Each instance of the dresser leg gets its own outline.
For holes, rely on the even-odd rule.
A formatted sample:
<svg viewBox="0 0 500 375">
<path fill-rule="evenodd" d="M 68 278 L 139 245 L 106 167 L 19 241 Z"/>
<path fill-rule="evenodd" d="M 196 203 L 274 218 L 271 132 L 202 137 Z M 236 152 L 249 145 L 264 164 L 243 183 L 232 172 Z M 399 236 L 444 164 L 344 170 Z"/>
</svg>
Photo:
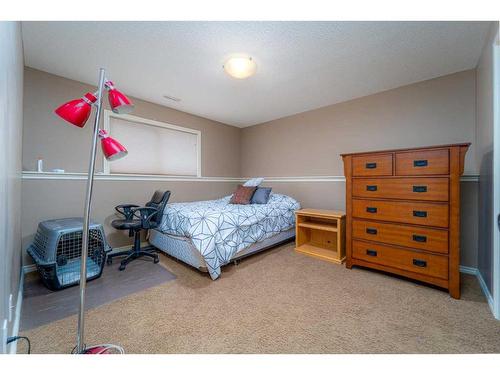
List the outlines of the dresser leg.
<svg viewBox="0 0 500 375">
<path fill-rule="evenodd" d="M 350 260 L 346 260 L 346 268 L 348 269 L 352 269 L 352 262 Z"/>
<path fill-rule="evenodd" d="M 455 285 L 450 285 L 449 288 L 449 293 L 452 298 L 456 299 L 460 299 L 460 286 L 457 282 Z"/>
</svg>

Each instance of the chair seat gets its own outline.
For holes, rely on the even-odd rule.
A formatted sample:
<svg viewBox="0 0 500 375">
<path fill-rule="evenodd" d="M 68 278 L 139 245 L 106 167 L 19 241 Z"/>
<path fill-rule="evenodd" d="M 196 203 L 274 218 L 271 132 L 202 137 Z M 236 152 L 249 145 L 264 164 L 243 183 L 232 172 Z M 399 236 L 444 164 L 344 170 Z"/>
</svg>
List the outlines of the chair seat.
<svg viewBox="0 0 500 375">
<path fill-rule="evenodd" d="M 121 230 L 137 229 L 141 229 L 141 221 L 139 220 L 116 219 L 111 222 L 112 227 Z"/>
</svg>

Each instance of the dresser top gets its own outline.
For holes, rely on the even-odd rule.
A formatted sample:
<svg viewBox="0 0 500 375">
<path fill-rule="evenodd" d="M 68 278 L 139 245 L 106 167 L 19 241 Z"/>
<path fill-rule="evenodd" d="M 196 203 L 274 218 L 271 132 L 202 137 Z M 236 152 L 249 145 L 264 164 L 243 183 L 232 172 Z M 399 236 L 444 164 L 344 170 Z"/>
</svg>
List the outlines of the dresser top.
<svg viewBox="0 0 500 375">
<path fill-rule="evenodd" d="M 342 157 L 352 155 L 374 154 L 375 153 L 384 153 L 399 152 L 419 150 L 426 150 L 439 149 L 453 147 L 463 147 L 467 148 L 472 144 L 469 142 L 465 143 L 461 143 L 429 146 L 410 148 L 392 149 L 382 150 L 366 151 L 351 153 L 347 153 L 341 154 Z"/>
</svg>

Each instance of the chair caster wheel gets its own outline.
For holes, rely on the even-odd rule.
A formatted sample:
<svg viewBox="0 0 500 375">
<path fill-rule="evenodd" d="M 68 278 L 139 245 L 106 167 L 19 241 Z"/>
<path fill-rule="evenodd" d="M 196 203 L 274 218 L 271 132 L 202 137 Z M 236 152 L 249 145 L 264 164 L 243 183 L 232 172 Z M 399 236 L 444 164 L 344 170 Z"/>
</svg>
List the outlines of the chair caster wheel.
<svg viewBox="0 0 500 375">
<path fill-rule="evenodd" d="M 108 266 L 112 265 L 112 258 L 107 258 L 106 263 Z"/>
<path fill-rule="evenodd" d="M 159 258 L 157 255 L 154 259 L 154 263 L 156 264 L 159 263 Z"/>
<path fill-rule="evenodd" d="M 121 271 L 125 270 L 126 266 L 126 265 L 121 264 L 119 267 L 120 272 Z"/>
</svg>

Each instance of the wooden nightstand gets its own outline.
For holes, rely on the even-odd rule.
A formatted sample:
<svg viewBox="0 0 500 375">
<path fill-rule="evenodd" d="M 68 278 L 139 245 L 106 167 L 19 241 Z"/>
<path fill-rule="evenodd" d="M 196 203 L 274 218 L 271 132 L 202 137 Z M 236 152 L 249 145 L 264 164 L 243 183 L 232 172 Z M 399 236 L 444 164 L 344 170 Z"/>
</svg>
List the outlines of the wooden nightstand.
<svg viewBox="0 0 500 375">
<path fill-rule="evenodd" d="M 324 260 L 339 264 L 345 260 L 345 213 L 340 211 L 316 209 L 302 209 L 295 212 L 296 218 L 296 251 L 302 253 Z"/>
</svg>

